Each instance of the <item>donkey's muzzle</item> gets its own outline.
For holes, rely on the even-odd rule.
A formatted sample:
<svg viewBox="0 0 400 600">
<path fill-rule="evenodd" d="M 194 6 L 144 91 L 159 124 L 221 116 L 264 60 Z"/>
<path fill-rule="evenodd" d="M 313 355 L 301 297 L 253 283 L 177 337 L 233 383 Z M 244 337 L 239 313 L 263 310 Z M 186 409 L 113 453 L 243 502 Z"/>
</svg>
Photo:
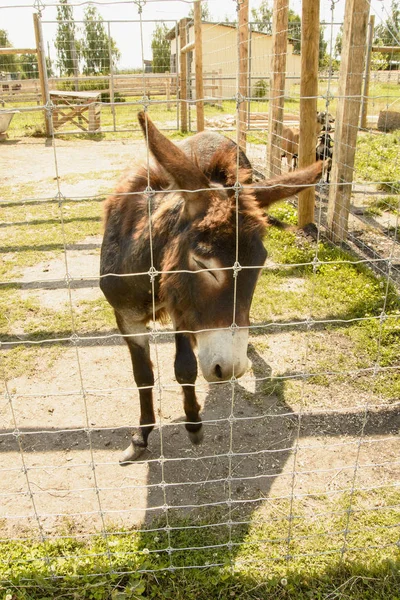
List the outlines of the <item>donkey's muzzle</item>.
<svg viewBox="0 0 400 600">
<path fill-rule="evenodd" d="M 247 357 L 248 339 L 248 328 L 229 330 L 228 329 L 208 331 L 203 331 L 195 334 L 198 346 L 198 357 L 201 370 L 205 379 L 210 382 L 216 382 L 227 381 L 233 377 L 238 378 L 244 374 L 248 367 L 249 362 Z"/>
</svg>

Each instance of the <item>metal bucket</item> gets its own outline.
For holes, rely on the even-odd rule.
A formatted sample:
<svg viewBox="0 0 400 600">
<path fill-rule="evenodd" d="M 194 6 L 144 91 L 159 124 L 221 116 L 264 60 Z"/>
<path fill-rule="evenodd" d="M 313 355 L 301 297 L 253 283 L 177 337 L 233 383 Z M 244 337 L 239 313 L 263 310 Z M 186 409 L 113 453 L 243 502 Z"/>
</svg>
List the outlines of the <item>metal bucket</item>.
<svg viewBox="0 0 400 600">
<path fill-rule="evenodd" d="M 14 115 L 14 113 L 4 112 L 5 113 L 0 112 L 0 134 L 5 134 Z"/>
</svg>

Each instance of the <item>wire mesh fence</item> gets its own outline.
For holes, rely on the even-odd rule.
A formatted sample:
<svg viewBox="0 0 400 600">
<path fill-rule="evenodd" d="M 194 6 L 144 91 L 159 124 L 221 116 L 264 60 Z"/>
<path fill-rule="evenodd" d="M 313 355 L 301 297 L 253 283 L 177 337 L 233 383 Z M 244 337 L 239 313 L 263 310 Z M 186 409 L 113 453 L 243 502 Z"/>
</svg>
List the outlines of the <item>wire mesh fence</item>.
<svg viewBox="0 0 400 600">
<path fill-rule="evenodd" d="M 196 96 L 194 23 L 189 14 L 191 3 L 177 2 L 182 12 L 162 21 L 153 12 L 165 2 L 130 3 L 130 18 L 102 20 L 88 11 L 81 21 L 73 19 L 76 3 L 35 5 L 42 31 L 43 64 L 47 69 L 47 104 L 37 79 L 3 79 L 3 114 L 16 110 L 2 153 L 1 291 L 0 310 L 3 391 L 1 406 L 0 567 L 2 583 L 7 598 L 43 597 L 61 589 L 65 597 L 212 597 L 216 588 L 222 598 L 226 581 L 240 597 L 258 598 L 276 576 L 283 591 L 294 569 L 313 591 L 310 572 L 332 578 L 324 597 L 360 594 L 359 585 L 375 573 L 394 584 L 399 544 L 400 304 L 398 296 L 399 136 L 387 123 L 399 97 L 396 72 L 371 71 L 366 128 L 358 128 L 346 243 L 336 245 L 329 242 L 328 199 L 339 183 L 325 168 L 316 188 L 315 227 L 295 232 L 297 200 L 271 208 L 265 241 L 269 257 L 257 263 L 253 237 L 246 237 L 246 219 L 252 219 L 251 235 L 266 225 L 255 198 L 254 185 L 270 190 L 268 158 L 272 29 L 255 20 L 249 27 L 247 93 L 242 97 L 239 86 L 241 37 L 236 19 L 202 23 L 206 142 L 189 137 L 177 144 L 192 163 L 193 175 L 182 183 L 181 166 L 156 155 L 165 138 L 153 141 L 150 117 L 160 131 L 179 132 L 186 107 L 189 132 L 195 132 L 199 100 Z M 194 379 L 182 375 L 173 357 L 184 339 L 197 339 L 201 355 L 203 332 L 218 340 L 209 353 L 234 356 L 248 331 L 248 370 L 234 366 L 228 374 L 198 375 L 196 389 L 204 432 L 203 444 L 193 445 L 187 437 L 200 422 L 187 417 L 194 405 Z M 314 135 L 317 147 L 324 125 L 334 157 L 350 140 L 336 136 L 338 105 L 341 101 L 334 43 L 342 21 L 337 2 L 321 2 L 329 16 L 324 24 L 325 53 L 316 102 L 325 119 Z M 300 126 L 301 53 L 297 24 L 287 29 L 283 124 L 293 131 Z M 98 275 L 102 240 L 102 200 L 111 193 L 107 211 L 124 206 L 121 218 L 127 220 L 111 270 Z M 127 466 L 117 464 L 132 434 L 145 425 L 154 427 L 147 448 Z M 176 224 L 194 214 L 192 195 L 209 217 L 199 242 L 197 228 L 185 236 Z M 149 346 L 155 379 L 133 380 L 131 359 L 138 351 L 144 363 Z M 291 185 L 293 151 L 284 150 L 285 135 L 281 135 L 276 172 L 287 173 L 283 188 Z M 213 153 L 223 142 L 218 131 L 230 138 L 235 155 L 232 168 Z M 122 303 L 112 309 L 99 288 L 110 274 Z M 220 212 L 208 208 L 201 191 L 211 178 L 220 191 L 213 199 Z M 139 401 L 151 390 L 154 402 L 153 420 L 144 422 Z M 251 173 L 243 169 L 240 123 L 244 124 Z M 242 308 L 252 300 L 249 279 L 259 273 L 248 325 Z M 38 63 L 24 55 L 18 73 L 36 74 Z M 44 113 L 52 128 L 48 141 L 20 135 L 44 132 Z M 191 290 L 184 312 L 175 307 L 182 291 Z M 339 585 L 334 572 L 346 565 L 348 577 Z M 128 286 L 133 298 L 128 310 L 121 300 Z M 182 59 L 185 63 L 187 96 L 182 96 Z M 128 268 L 118 270 L 116 266 L 125 249 Z M 113 192 L 123 168 L 131 164 L 129 173 Z M 129 60 L 121 49 L 125 38 L 131 40 Z M 230 285 L 226 305 L 216 291 Z M 166 305 L 173 320 L 156 320 Z M 143 136 L 135 114 L 144 110 Z M 28 6 L 19 7 L 21 20 L 30 15 Z M 136 290 L 144 288 L 146 300 L 140 304 Z M 398 43 L 399 33 L 391 29 L 392 45 Z M 381 59 L 391 64 L 396 51 Z M 96 4 L 98 12 L 115 3 Z M 62 8 L 61 18 L 46 15 Z M 198 311 L 188 327 L 185 317 Z M 199 169 L 208 179 L 196 179 Z M 359 108 L 366 95 L 356 97 Z"/>
</svg>

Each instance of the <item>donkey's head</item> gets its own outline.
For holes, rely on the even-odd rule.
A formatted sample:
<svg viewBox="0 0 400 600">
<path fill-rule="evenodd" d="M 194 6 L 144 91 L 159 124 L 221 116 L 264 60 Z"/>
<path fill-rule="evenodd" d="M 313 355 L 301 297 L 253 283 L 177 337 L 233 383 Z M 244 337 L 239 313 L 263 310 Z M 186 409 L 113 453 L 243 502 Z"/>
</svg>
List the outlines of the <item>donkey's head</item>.
<svg viewBox="0 0 400 600">
<path fill-rule="evenodd" d="M 257 280 L 267 255 L 262 240 L 266 225 L 263 209 L 273 202 L 299 191 L 292 186 L 316 182 L 322 168 L 317 169 L 305 180 L 298 176 L 304 171 L 293 172 L 290 179 L 281 186 L 279 180 L 257 184 L 241 184 L 249 178 L 249 171 L 237 169 L 236 162 L 237 149 L 216 152 L 205 175 L 189 157 L 160 133 L 145 113 L 139 113 L 139 121 L 147 137 L 150 150 L 158 162 L 172 177 L 176 191 L 167 203 L 180 213 L 173 236 L 169 231 L 168 246 L 164 249 L 161 267 L 160 296 L 177 330 L 188 332 L 198 345 L 199 362 L 204 376 L 208 381 L 220 381 L 243 375 L 248 365 L 247 354 L 249 316 L 251 303 Z M 166 218 L 165 208 L 161 204 L 153 219 Z"/>
</svg>

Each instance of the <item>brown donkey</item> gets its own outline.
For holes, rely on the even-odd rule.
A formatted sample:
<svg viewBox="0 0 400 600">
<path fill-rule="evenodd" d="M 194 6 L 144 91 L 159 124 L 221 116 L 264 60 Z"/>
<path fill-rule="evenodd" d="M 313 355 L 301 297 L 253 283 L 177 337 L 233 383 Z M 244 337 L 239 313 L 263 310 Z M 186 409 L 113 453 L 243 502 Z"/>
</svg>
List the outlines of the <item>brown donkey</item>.
<svg viewBox="0 0 400 600">
<path fill-rule="evenodd" d="M 155 424 L 152 395 L 154 380 L 146 325 L 152 319 L 170 315 L 175 332 L 176 354 L 174 366 L 176 378 L 183 388 L 186 428 L 193 443 L 199 443 L 202 438 L 202 425 L 194 385 L 197 375 L 197 363 L 193 348 L 197 345 L 199 363 L 205 379 L 210 382 L 219 382 L 242 376 L 248 367 L 247 357 L 249 314 L 255 286 L 267 254 L 262 239 L 267 225 L 263 210 L 275 202 L 299 192 L 305 186 L 315 184 L 321 177 L 323 163 L 319 161 L 311 166 L 261 183 L 252 183 L 248 159 L 241 151 L 237 165 L 237 145 L 218 134 L 201 133 L 187 140 L 178 147 L 160 133 L 147 115 L 142 112 L 138 117 L 153 157 L 149 170 L 144 165 L 125 176 L 105 205 L 105 231 L 101 254 L 101 289 L 114 309 L 119 329 L 124 336 L 131 355 L 134 376 L 140 395 L 140 425 L 132 434 L 132 442 L 123 455 L 121 463 L 125 464 L 137 458 L 147 446 L 148 437 Z"/>
</svg>

